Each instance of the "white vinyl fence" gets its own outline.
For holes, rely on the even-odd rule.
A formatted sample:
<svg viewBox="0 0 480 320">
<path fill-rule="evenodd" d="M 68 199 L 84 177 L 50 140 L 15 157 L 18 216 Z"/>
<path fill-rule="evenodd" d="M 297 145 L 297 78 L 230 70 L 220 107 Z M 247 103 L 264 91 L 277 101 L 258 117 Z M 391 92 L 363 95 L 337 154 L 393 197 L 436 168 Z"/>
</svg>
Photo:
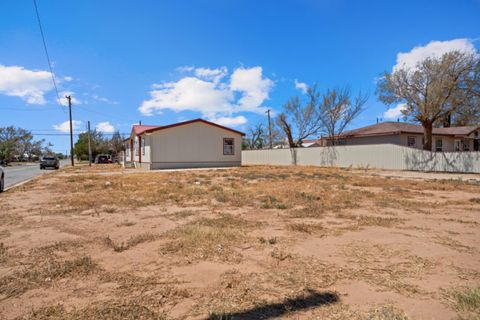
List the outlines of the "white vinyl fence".
<svg viewBox="0 0 480 320">
<path fill-rule="evenodd" d="M 242 150 L 242 165 L 305 165 L 346 167 L 422 171 L 480 173 L 480 152 L 432 152 L 391 144 L 380 144 L 376 145 L 365 145 L 343 146 L 264 150 Z"/>
</svg>

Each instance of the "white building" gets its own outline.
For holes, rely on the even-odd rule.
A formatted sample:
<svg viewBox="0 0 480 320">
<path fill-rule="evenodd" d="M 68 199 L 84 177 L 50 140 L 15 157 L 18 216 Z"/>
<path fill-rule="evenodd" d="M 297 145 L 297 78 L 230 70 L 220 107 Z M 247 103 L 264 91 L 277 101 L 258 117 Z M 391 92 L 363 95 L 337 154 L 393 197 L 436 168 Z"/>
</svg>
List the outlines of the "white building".
<svg viewBox="0 0 480 320">
<path fill-rule="evenodd" d="M 125 139 L 126 161 L 133 162 L 138 166 L 148 169 L 215 167 L 241 166 L 241 146 L 243 133 L 202 119 L 196 119 L 165 126 L 133 125 L 129 139 Z"/>
</svg>

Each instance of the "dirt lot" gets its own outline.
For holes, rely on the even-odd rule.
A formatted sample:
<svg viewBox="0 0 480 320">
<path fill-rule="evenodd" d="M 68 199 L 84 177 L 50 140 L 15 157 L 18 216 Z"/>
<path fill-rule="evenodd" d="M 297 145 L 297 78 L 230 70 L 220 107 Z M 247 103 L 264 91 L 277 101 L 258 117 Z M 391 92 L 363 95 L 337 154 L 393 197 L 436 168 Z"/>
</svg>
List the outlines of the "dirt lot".
<svg viewBox="0 0 480 320">
<path fill-rule="evenodd" d="M 16 319 L 359 319 L 480 319 L 480 181 L 424 180 L 392 177 L 361 171 L 303 167 L 247 167 L 224 170 L 124 174 L 120 168 L 99 166 L 66 168 L 0 195 L 0 318 Z"/>
</svg>

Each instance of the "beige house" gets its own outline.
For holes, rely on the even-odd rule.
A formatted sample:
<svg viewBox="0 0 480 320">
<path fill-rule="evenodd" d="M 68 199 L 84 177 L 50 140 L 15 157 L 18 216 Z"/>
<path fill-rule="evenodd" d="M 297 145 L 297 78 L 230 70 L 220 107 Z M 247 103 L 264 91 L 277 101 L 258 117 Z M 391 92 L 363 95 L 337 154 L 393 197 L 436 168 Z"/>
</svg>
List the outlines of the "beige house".
<svg viewBox="0 0 480 320">
<path fill-rule="evenodd" d="M 423 136 L 424 130 L 422 126 L 403 122 L 384 122 L 380 123 L 345 132 L 337 137 L 335 144 L 340 145 L 389 144 L 393 144 L 423 149 Z M 433 128 L 433 136 L 432 151 L 443 152 L 466 151 L 480 151 L 480 126 L 463 126 L 461 127 L 437 128 Z M 323 146 L 332 144 L 331 139 L 323 138 L 318 140 L 318 144 Z"/>
<path fill-rule="evenodd" d="M 239 131 L 216 124 L 202 119 L 196 119 L 170 125 L 160 126 L 133 125 L 129 139 L 125 139 L 126 161 L 134 163 L 138 166 L 149 169 L 218 167 L 241 166 L 241 146 L 242 138 L 245 134 Z"/>
</svg>

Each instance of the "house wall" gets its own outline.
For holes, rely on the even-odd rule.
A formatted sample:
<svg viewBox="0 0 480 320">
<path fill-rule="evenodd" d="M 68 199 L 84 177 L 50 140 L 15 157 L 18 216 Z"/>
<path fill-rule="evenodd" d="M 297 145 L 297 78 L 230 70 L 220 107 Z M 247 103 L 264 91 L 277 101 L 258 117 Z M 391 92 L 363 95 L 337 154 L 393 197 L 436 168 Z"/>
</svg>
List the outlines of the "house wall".
<svg viewBox="0 0 480 320">
<path fill-rule="evenodd" d="M 358 145 L 379 144 L 401 144 L 400 135 L 386 135 L 384 136 L 377 136 L 359 137 L 355 137 L 347 138 L 346 141 L 346 145 Z"/>
<path fill-rule="evenodd" d="M 130 162 L 131 162 L 131 150 L 130 141 L 126 142 L 124 142 L 125 152 L 125 161 Z"/>
<path fill-rule="evenodd" d="M 144 146 L 143 150 L 140 146 L 141 157 L 141 161 L 143 165 L 143 163 L 150 164 L 151 162 L 151 136 L 149 135 L 144 135 L 146 134 L 140 136 L 141 139 L 144 139 Z"/>
<path fill-rule="evenodd" d="M 237 166 L 241 166 L 241 143 L 242 139 L 241 135 L 230 131 L 200 122 L 177 126 L 151 133 L 149 142 L 149 160 L 151 169 L 172 168 L 203 167 L 214 167 Z M 234 138 L 234 155 L 223 155 L 223 138 Z"/>
<path fill-rule="evenodd" d="M 346 141 L 346 145 L 363 145 L 386 144 L 394 144 L 402 146 L 408 146 L 408 137 L 415 137 L 416 144 L 414 148 L 419 149 L 423 149 L 423 135 L 419 134 L 407 134 L 401 133 L 403 134 L 380 136 L 357 137 L 347 138 Z M 441 138 L 443 142 L 443 152 L 454 152 L 454 138 L 450 136 L 442 136 L 434 135 L 432 145 L 432 151 L 436 151 L 435 148 L 435 141 L 437 138 Z M 473 141 L 468 141 L 471 145 L 469 150 L 473 150 Z"/>
</svg>

